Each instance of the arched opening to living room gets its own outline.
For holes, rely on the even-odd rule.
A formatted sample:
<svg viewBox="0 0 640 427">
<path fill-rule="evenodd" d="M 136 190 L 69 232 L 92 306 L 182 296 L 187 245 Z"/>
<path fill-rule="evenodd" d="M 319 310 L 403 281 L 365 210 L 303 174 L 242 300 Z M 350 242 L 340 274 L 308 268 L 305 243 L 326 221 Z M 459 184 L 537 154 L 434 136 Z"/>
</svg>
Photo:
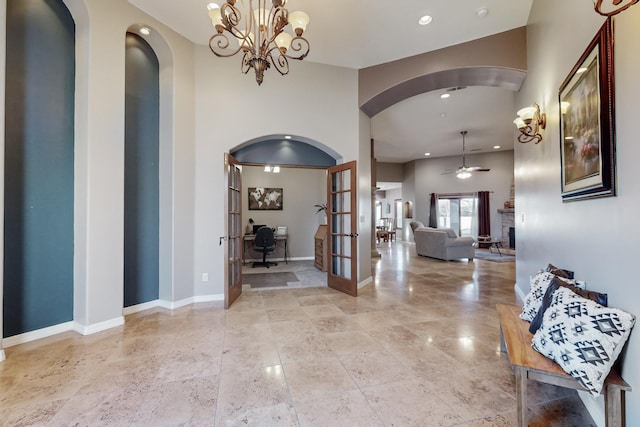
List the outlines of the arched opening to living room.
<svg viewBox="0 0 640 427">
<path fill-rule="evenodd" d="M 375 144 L 377 183 L 394 181 L 403 183 L 401 199 L 413 204 L 412 218 L 405 218 L 402 236 L 411 241 L 410 221 L 420 221 L 427 224 L 430 216 L 429 193 L 457 193 L 489 191 L 491 195 L 492 231 L 499 234 L 502 225 L 498 211 L 510 197 L 513 174 L 513 115 L 517 109 L 514 104 L 515 96 L 526 76 L 525 31 L 520 28 L 477 40 L 362 70 L 360 74 L 360 104 L 362 111 L 371 117 L 371 133 Z M 466 180 L 458 179 L 455 173 L 464 163 L 464 154 L 470 166 L 491 170 Z M 468 131 L 465 151 L 461 131 Z"/>
</svg>

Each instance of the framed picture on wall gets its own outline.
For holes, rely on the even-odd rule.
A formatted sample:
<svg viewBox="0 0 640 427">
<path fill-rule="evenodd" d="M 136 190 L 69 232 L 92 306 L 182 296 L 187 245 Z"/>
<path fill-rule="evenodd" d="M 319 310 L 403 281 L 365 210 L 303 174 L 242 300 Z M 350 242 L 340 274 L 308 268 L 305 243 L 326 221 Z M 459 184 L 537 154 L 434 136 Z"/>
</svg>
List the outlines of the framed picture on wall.
<svg viewBox="0 0 640 427">
<path fill-rule="evenodd" d="M 615 144 L 614 83 L 612 30 L 611 19 L 607 19 L 569 74 L 559 89 L 560 113 L 560 129 L 562 197 L 564 202 L 591 198 L 615 196 Z"/>
<path fill-rule="evenodd" d="M 248 210 L 283 210 L 283 188 L 248 187 Z"/>
</svg>

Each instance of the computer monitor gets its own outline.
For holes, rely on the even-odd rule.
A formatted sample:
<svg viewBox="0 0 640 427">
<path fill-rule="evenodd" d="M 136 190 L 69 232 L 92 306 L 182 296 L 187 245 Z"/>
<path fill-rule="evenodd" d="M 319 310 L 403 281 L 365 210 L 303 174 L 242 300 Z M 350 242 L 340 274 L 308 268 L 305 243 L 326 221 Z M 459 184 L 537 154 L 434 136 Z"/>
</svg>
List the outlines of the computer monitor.
<svg viewBox="0 0 640 427">
<path fill-rule="evenodd" d="M 253 228 L 253 234 L 256 234 L 259 228 L 263 227 L 267 226 L 263 224 L 264 225 L 255 225 L 254 223 Z"/>
</svg>

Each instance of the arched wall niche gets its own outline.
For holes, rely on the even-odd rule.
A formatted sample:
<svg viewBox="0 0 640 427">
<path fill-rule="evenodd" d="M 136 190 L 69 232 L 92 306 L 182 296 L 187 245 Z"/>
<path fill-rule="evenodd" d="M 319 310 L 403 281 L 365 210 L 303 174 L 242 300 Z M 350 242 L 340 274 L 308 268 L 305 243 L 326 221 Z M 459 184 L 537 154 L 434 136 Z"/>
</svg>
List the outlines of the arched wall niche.
<svg viewBox="0 0 640 427">
<path fill-rule="evenodd" d="M 173 168 L 174 124 L 173 95 L 174 57 L 169 45 L 160 32 L 152 26 L 141 23 L 136 23 L 128 27 L 126 32 L 135 33 L 144 39 L 151 47 L 158 58 L 159 66 L 159 89 L 160 93 L 159 110 L 159 249 L 159 296 L 160 300 L 174 301 L 175 289 L 173 254 L 173 207 L 174 200 L 172 191 L 174 174 Z M 139 32 L 142 27 L 146 27 L 150 30 L 148 35 L 144 35 Z"/>
</svg>

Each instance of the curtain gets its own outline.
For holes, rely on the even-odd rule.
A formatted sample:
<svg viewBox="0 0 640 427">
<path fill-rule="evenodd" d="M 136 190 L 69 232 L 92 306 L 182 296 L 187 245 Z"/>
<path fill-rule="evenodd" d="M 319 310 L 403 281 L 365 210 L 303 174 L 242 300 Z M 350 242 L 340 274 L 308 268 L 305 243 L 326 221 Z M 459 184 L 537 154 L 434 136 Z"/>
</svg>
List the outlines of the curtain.
<svg viewBox="0 0 640 427">
<path fill-rule="evenodd" d="M 478 212 L 477 216 L 478 220 L 478 236 L 491 236 L 490 217 L 490 210 L 489 191 L 479 191 L 477 199 L 478 201 Z M 478 246 L 485 248 L 490 245 L 482 244 Z"/>
<path fill-rule="evenodd" d="M 437 201 L 436 203 L 437 196 L 435 193 L 431 193 L 430 204 L 430 206 L 429 227 L 437 228 L 438 224 L 437 211 Z"/>
</svg>

